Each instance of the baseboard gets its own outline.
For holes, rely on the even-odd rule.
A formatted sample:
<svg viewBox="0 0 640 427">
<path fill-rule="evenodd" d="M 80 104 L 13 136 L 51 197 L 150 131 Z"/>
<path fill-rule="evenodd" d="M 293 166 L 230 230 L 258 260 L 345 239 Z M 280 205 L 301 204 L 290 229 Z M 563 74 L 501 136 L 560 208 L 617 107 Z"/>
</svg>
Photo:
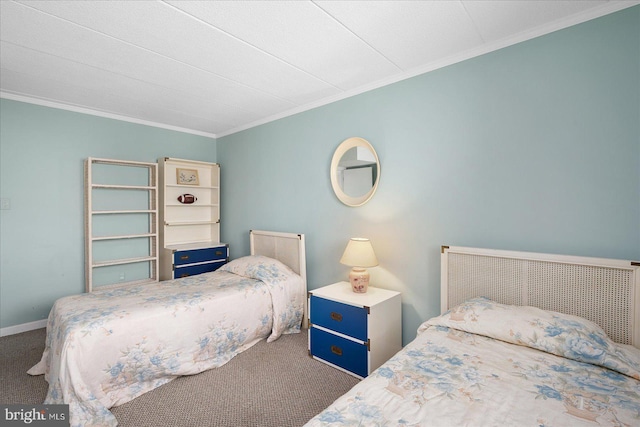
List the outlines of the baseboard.
<svg viewBox="0 0 640 427">
<path fill-rule="evenodd" d="M 0 337 L 16 334 L 46 327 L 47 323 L 47 319 L 21 324 L 4 328 L 0 328 Z"/>
</svg>

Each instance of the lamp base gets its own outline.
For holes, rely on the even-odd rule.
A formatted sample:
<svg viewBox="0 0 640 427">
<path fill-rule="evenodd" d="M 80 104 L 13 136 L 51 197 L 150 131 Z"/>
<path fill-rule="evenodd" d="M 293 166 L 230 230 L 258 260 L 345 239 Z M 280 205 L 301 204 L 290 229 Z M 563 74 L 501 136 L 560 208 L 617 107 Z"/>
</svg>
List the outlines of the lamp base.
<svg viewBox="0 0 640 427">
<path fill-rule="evenodd" d="M 368 289 L 369 280 L 370 276 L 369 272 L 365 269 L 361 268 L 357 268 L 353 267 L 349 274 L 349 277 L 353 292 L 358 293 L 366 293 Z"/>
</svg>

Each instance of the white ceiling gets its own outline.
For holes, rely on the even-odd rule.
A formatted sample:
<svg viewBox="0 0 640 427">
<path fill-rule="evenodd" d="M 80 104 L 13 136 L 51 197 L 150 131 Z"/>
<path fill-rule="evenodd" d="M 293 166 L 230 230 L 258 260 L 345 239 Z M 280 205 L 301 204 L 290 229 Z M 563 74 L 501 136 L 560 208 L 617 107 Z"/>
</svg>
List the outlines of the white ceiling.
<svg viewBox="0 0 640 427">
<path fill-rule="evenodd" d="M 629 7 L 640 1 L 563 0 L 547 1 L 170 1 L 0 1 L 0 93 L 2 97 L 84 112 L 208 136 L 219 137 L 353 95 Z"/>
</svg>

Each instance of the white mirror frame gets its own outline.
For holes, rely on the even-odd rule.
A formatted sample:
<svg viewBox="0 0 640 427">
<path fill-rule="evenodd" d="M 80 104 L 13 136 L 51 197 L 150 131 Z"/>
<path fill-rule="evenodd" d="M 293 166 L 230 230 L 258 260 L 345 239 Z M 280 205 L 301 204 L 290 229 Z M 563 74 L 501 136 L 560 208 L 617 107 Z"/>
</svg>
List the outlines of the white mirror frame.
<svg viewBox="0 0 640 427">
<path fill-rule="evenodd" d="M 352 137 L 343 141 L 337 148 L 333 156 L 331 164 L 330 173 L 331 183 L 335 194 L 341 202 L 348 206 L 355 207 L 363 205 L 372 198 L 377 189 L 380 178 L 381 171 L 380 162 L 376 152 L 372 145 L 365 139 L 358 137 Z M 370 150 L 375 159 L 377 167 L 377 177 L 372 187 L 368 192 L 361 196 L 355 197 L 350 196 L 345 193 L 338 182 L 337 173 L 338 165 L 342 157 L 346 152 L 355 147 L 364 147 Z"/>
</svg>

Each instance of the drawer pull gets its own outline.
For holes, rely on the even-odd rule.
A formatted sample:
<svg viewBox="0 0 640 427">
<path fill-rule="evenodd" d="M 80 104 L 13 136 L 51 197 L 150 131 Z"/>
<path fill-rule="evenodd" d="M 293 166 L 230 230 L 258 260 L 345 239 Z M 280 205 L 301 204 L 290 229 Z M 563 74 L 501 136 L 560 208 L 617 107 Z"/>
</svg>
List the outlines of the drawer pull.
<svg viewBox="0 0 640 427">
<path fill-rule="evenodd" d="M 330 315 L 331 319 L 336 321 L 341 322 L 342 320 L 342 315 L 339 313 L 335 312 L 331 312 Z"/>
<path fill-rule="evenodd" d="M 182 273 L 180 277 L 181 278 L 187 277 L 190 275 L 187 273 Z"/>
<path fill-rule="evenodd" d="M 333 345 L 331 347 L 331 352 L 337 355 L 338 356 L 342 356 L 342 349 L 340 347 Z"/>
<path fill-rule="evenodd" d="M 180 259 L 183 260 L 188 260 L 189 258 L 189 256 L 187 255 L 184 255 L 180 256 Z"/>
<path fill-rule="evenodd" d="M 217 255 L 221 255 L 224 253 L 221 251 L 216 251 L 215 254 Z"/>
</svg>

